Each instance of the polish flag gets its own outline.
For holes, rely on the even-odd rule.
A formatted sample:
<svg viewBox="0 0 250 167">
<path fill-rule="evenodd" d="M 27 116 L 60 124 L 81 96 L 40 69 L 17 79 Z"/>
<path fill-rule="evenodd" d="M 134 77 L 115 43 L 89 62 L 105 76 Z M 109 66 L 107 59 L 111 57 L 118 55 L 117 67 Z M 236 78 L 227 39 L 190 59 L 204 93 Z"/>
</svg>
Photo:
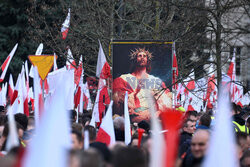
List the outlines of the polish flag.
<svg viewBox="0 0 250 167">
<path fill-rule="evenodd" d="M 178 67 L 176 54 L 175 47 L 175 43 L 173 43 L 173 74 L 172 83 L 174 84 L 173 88 L 176 89 L 178 88 L 178 85 L 174 83 L 178 82 L 177 81 L 178 73 Z"/>
<path fill-rule="evenodd" d="M 108 90 L 106 84 L 106 79 L 111 76 L 110 71 L 110 67 L 106 60 L 100 41 L 99 42 L 99 49 L 97 65 L 96 72 L 96 76 L 100 78 L 99 80 L 97 93 L 96 97 L 93 111 L 95 119 L 95 122 L 101 122 L 102 116 L 103 115 L 104 115 L 105 108 L 105 104 L 109 104 L 110 103 L 110 99 L 108 94 Z"/>
<path fill-rule="evenodd" d="M 106 114 L 104 118 L 103 119 L 102 124 L 100 126 L 99 130 L 97 134 L 96 141 L 99 142 L 105 143 L 105 144 L 109 146 L 115 143 L 115 135 L 113 122 L 112 117 L 112 109 L 113 101 L 111 101 Z"/>
<path fill-rule="evenodd" d="M 75 69 L 76 63 L 75 63 L 73 55 L 70 49 L 68 48 L 67 56 L 66 65 L 67 69 Z"/>
<path fill-rule="evenodd" d="M 192 98 L 189 99 L 189 104 L 187 108 L 187 111 L 194 111 L 195 110 L 192 105 L 191 102 L 192 104 Z"/>
<path fill-rule="evenodd" d="M 29 99 L 29 100 L 31 103 L 32 111 L 34 111 L 34 96 L 33 89 L 31 86 L 28 93 Z"/>
<path fill-rule="evenodd" d="M 2 73 L 0 79 L 0 83 L 3 81 L 7 71 L 9 65 L 11 60 L 12 59 L 17 48 L 18 44 L 16 44 L 6 59 L 2 65 L 1 68 Z"/>
<path fill-rule="evenodd" d="M 92 104 L 93 105 L 91 100 L 89 90 L 88 83 L 86 82 L 83 86 L 84 99 L 83 97 L 84 104 L 84 109 L 89 110 L 93 109 L 92 108 Z"/>
<path fill-rule="evenodd" d="M 34 111 L 35 121 L 36 127 L 38 127 L 40 118 L 43 111 L 44 106 L 43 105 L 44 103 L 43 102 L 42 91 L 40 85 L 40 80 L 38 72 L 37 67 L 34 67 L 33 73 L 34 71 L 33 77 L 34 75 L 33 79 L 34 93 Z"/>
<path fill-rule="evenodd" d="M 80 80 L 83 73 L 83 68 L 82 55 L 81 56 L 81 57 L 79 61 L 79 65 L 78 66 L 76 70 L 75 68 L 74 74 L 75 84 L 78 85 L 79 85 Z"/>
<path fill-rule="evenodd" d="M 185 89 L 185 87 L 181 84 L 183 83 L 178 83 L 177 92 L 177 99 L 182 100 L 180 98 L 182 94 L 183 96 Z"/>
<path fill-rule="evenodd" d="M 13 96 L 14 90 L 14 86 L 12 74 L 11 73 L 9 79 L 8 92 L 8 96 L 9 100 L 11 100 Z"/>
<path fill-rule="evenodd" d="M 79 84 L 81 75 L 83 70 L 82 69 L 82 55 L 79 61 L 79 64 L 77 68 L 75 67 L 77 66 L 72 53 L 70 49 L 68 48 L 67 58 L 66 62 L 66 66 L 68 70 L 70 69 L 74 69 L 74 81 L 77 86 Z"/>
<path fill-rule="evenodd" d="M 125 130 L 125 144 L 128 145 L 131 141 L 131 133 L 130 120 L 128 108 L 128 92 L 126 91 L 124 102 L 124 118 L 125 122 L 124 120 L 125 128 L 124 126 Z"/>
<path fill-rule="evenodd" d="M 20 101 L 20 97 L 24 97 L 19 95 L 21 95 L 24 93 L 22 93 L 25 89 L 26 91 L 26 87 L 23 91 L 22 79 L 24 76 L 24 66 L 22 66 L 22 68 L 21 72 L 18 76 L 18 78 L 16 82 L 16 83 L 12 97 L 11 101 L 10 102 L 11 105 L 13 105 L 13 103 L 14 103 L 16 99 Z M 24 80 L 24 85 L 25 83 L 25 78 Z M 15 110 L 12 111 L 15 112 Z"/>
<path fill-rule="evenodd" d="M 23 72 L 21 76 L 21 88 L 23 89 L 18 91 L 22 91 L 23 99 L 24 114 L 28 117 L 29 115 L 29 110 L 28 101 L 29 97 L 28 99 L 28 94 L 26 84 L 24 72 Z M 24 70 L 24 65 L 23 68 Z"/>
<path fill-rule="evenodd" d="M 210 97 L 211 93 L 215 91 L 215 82 L 216 84 L 215 77 L 215 73 L 214 75 L 212 65 L 210 65 L 209 70 L 208 74 L 209 72 L 209 77 L 207 83 L 207 90 L 205 100 L 208 100 Z"/>
<path fill-rule="evenodd" d="M 106 78 L 111 77 L 110 71 L 110 67 L 107 61 L 106 62 L 106 58 L 101 44 L 99 40 L 99 50 L 97 64 L 96 72 L 96 76 L 99 78 L 108 79 Z"/>
<path fill-rule="evenodd" d="M 68 10 L 68 14 L 63 24 L 62 25 L 61 31 L 62 35 L 62 39 L 65 40 L 67 36 L 70 24 L 70 7 Z"/>
<path fill-rule="evenodd" d="M 29 76 L 28 67 L 28 63 L 26 59 L 25 64 L 25 70 L 26 82 L 25 80 L 27 92 L 28 94 L 27 93 L 28 97 L 28 103 L 29 101 Z"/>
<path fill-rule="evenodd" d="M 19 74 L 15 88 L 11 102 L 11 105 L 13 105 L 16 107 L 13 107 L 13 112 L 19 113 L 23 113 L 29 116 L 28 98 L 28 94 L 25 82 L 25 74 L 24 66 L 22 66 L 22 69 L 20 74 Z"/>
<path fill-rule="evenodd" d="M 35 53 L 35 55 L 42 55 L 43 47 L 43 43 L 40 43 Z M 29 75 L 32 79 L 34 77 L 33 75 L 34 71 L 33 73 L 33 68 L 34 68 L 32 64 L 31 66 Z"/>
<path fill-rule="evenodd" d="M 235 63 L 236 49 L 234 48 L 233 56 L 231 61 L 229 67 L 227 74 L 231 79 L 230 87 L 231 99 L 234 103 L 235 102 L 236 86 L 236 84 L 232 82 L 236 81 L 236 70 L 235 72 L 236 67 Z"/>
<path fill-rule="evenodd" d="M 22 76 L 24 72 L 24 71 L 23 67 L 22 70 L 18 77 L 15 87 L 15 88 L 11 102 L 11 105 L 13 109 L 13 112 L 14 114 L 19 113 L 24 113 L 23 97 L 23 91 L 22 80 Z"/>
<path fill-rule="evenodd" d="M 231 61 L 229 67 L 227 74 L 231 79 L 231 80 L 235 80 L 235 53 L 236 51 L 234 47 L 234 49 L 233 56 Z"/>
<path fill-rule="evenodd" d="M 99 122 L 98 123 L 99 126 L 102 121 L 102 118 L 105 114 L 105 110 L 106 104 L 107 106 L 110 102 L 110 99 L 108 94 L 108 90 L 106 84 L 106 80 L 100 78 L 99 81 L 98 85 L 98 89 L 96 97 L 93 111 L 95 118 L 95 122 Z"/>
<path fill-rule="evenodd" d="M 82 71 L 81 71 L 79 84 L 78 87 L 79 85 L 81 92 L 80 97 L 79 108 L 78 106 L 79 111 L 78 112 L 82 113 L 84 108 L 84 101 L 83 101 L 86 96 L 84 93 L 84 86 L 83 81 L 84 71 L 81 66 Z M 82 60 L 82 56 L 81 58 L 80 62 Z"/>
</svg>

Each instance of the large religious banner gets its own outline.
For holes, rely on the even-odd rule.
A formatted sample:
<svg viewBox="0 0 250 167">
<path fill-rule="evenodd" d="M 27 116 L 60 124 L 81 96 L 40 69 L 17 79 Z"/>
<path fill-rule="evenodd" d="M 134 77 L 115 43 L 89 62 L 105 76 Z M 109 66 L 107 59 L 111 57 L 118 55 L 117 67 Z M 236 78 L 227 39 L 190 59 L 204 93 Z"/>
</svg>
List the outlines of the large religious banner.
<svg viewBox="0 0 250 167">
<path fill-rule="evenodd" d="M 153 97 L 154 105 L 158 116 L 162 112 L 167 108 L 172 108 L 172 95 L 171 91 L 172 79 L 172 42 L 156 41 L 114 41 L 110 44 L 112 51 L 113 65 L 112 69 L 113 75 L 113 92 L 112 97 L 114 101 L 113 108 L 113 114 L 124 115 L 124 100 L 125 92 L 128 91 L 128 108 L 130 116 L 132 122 L 139 122 L 143 120 L 148 121 L 150 120 L 149 102 L 149 96 Z"/>
</svg>

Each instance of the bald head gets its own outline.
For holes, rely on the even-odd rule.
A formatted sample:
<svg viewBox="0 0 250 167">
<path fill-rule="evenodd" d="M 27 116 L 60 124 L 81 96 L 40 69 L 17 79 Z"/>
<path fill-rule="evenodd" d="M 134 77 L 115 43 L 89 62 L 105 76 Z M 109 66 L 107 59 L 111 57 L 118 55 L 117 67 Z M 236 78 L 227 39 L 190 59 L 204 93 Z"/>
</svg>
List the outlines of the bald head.
<svg viewBox="0 0 250 167">
<path fill-rule="evenodd" d="M 209 131 L 205 130 L 197 130 L 194 134 L 192 138 L 191 145 L 191 151 L 194 157 L 197 158 L 202 158 L 205 154 L 208 147 L 208 144 L 210 135 Z"/>
</svg>

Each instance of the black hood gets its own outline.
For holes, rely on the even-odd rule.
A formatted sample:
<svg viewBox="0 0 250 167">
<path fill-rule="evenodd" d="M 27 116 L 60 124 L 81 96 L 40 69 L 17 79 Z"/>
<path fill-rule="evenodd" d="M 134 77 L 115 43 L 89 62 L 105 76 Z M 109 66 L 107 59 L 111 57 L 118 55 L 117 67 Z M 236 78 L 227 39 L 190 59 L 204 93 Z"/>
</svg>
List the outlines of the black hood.
<svg viewBox="0 0 250 167">
<path fill-rule="evenodd" d="M 242 126 L 245 125 L 245 120 L 242 118 L 237 114 L 233 116 L 233 120 Z"/>
</svg>

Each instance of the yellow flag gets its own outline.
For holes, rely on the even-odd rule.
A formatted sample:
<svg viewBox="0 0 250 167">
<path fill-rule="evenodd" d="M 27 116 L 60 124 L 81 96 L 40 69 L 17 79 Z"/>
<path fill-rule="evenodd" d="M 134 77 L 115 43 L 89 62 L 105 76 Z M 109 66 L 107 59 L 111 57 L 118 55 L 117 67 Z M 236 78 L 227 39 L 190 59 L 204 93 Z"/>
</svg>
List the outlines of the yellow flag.
<svg viewBox="0 0 250 167">
<path fill-rule="evenodd" d="M 33 66 L 36 66 L 38 70 L 39 76 L 40 76 L 42 80 L 46 80 L 45 79 L 52 67 L 54 63 L 54 55 L 32 55 L 28 56 L 28 57 Z"/>
</svg>

